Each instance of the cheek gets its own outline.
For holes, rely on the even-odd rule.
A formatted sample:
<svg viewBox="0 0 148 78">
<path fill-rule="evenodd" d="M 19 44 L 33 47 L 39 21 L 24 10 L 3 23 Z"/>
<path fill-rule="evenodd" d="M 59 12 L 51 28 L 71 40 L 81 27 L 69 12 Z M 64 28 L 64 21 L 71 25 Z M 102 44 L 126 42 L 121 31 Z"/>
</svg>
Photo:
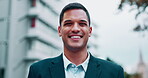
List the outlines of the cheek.
<svg viewBox="0 0 148 78">
<path fill-rule="evenodd" d="M 62 29 L 61 33 L 63 36 L 68 34 L 66 33 L 69 32 L 65 29 Z"/>
<path fill-rule="evenodd" d="M 90 34 L 90 30 L 88 28 L 84 28 L 86 29 L 81 30 L 87 34 Z"/>
<path fill-rule="evenodd" d="M 69 33 L 70 32 L 70 28 L 65 28 L 61 31 L 64 33 Z"/>
</svg>

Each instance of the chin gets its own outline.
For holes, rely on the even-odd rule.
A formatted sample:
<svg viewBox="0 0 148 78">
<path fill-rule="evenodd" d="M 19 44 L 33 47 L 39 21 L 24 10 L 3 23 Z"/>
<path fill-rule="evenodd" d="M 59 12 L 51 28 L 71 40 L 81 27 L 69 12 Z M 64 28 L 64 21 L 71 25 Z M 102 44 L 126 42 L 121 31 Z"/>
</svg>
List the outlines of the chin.
<svg viewBox="0 0 148 78">
<path fill-rule="evenodd" d="M 82 47 L 82 44 L 71 44 L 70 46 L 74 48 L 78 48 Z"/>
<path fill-rule="evenodd" d="M 72 45 L 74 46 L 69 46 L 73 49 L 78 49 L 79 50 L 83 48 L 85 46 L 81 45 Z"/>
</svg>

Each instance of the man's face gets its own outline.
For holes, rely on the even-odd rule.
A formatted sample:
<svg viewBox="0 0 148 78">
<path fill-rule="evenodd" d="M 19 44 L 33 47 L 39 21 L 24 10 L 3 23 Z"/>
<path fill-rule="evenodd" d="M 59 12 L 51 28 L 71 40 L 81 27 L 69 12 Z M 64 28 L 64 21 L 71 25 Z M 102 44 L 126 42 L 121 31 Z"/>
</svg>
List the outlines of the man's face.
<svg viewBox="0 0 148 78">
<path fill-rule="evenodd" d="M 58 32 L 60 37 L 61 35 L 64 44 L 64 48 L 66 48 L 70 50 L 78 49 L 82 49 L 86 48 L 88 39 L 90 36 L 92 31 L 92 27 L 89 26 L 89 24 L 87 16 L 85 12 L 86 11 L 84 11 L 81 9 L 73 9 L 66 11 L 64 14 L 62 22 L 61 21 L 61 26 L 58 27 Z"/>
</svg>

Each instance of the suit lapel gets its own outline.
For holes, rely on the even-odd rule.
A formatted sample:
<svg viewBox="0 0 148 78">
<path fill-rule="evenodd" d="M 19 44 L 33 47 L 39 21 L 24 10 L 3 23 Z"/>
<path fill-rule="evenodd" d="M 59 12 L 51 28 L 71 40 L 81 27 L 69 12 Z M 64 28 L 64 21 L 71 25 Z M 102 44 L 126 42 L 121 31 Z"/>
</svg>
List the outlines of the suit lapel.
<svg viewBox="0 0 148 78">
<path fill-rule="evenodd" d="M 99 62 L 98 63 L 97 58 L 93 57 L 90 53 L 90 58 L 87 70 L 85 76 L 85 78 L 99 78 L 100 74 L 101 74 L 101 70 Z"/>
<path fill-rule="evenodd" d="M 64 63 L 63 65 L 62 53 L 61 55 L 51 62 L 51 65 L 50 70 L 52 78 L 65 78 Z"/>
</svg>

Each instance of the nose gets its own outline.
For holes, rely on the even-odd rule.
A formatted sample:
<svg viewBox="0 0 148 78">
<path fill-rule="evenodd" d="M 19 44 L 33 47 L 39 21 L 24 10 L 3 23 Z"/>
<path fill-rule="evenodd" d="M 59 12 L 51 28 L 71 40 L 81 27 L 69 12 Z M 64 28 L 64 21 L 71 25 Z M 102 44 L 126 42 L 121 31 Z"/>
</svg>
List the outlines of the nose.
<svg viewBox="0 0 148 78">
<path fill-rule="evenodd" d="M 79 24 L 75 23 L 72 28 L 71 30 L 73 31 L 71 32 L 75 32 L 76 33 L 80 31 L 80 29 Z"/>
</svg>

